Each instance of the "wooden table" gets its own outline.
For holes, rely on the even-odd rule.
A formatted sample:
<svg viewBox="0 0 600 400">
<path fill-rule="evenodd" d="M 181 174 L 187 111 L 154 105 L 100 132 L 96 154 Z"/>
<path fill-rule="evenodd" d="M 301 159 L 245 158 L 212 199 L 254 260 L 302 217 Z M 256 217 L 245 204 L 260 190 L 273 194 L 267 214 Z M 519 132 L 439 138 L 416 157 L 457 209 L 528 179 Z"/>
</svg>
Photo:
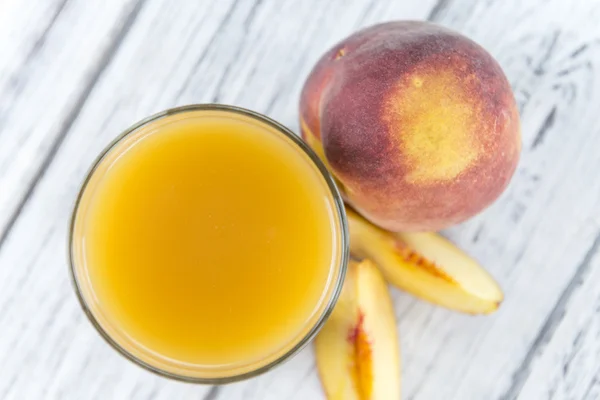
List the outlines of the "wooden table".
<svg viewBox="0 0 600 400">
<path fill-rule="evenodd" d="M 80 309 L 70 285 L 66 259 L 67 225 L 75 195 L 92 160 L 107 143 L 132 122 L 165 108 L 189 103 L 216 102 L 235 104 L 267 114 L 298 131 L 297 113 L 299 92 L 311 67 L 323 51 L 359 27 L 390 19 L 428 19 L 466 33 L 489 50 L 501 63 L 513 86 L 522 117 L 523 151 L 518 171 L 506 193 L 488 211 L 445 233 L 493 272 L 505 290 L 506 300 L 498 314 L 488 317 L 471 317 L 437 308 L 394 290 L 403 356 L 403 398 L 417 400 L 571 399 L 600 400 L 600 75 L 600 1 L 533 0 L 475 1 L 221 0 L 1 0 L 0 5 L 0 399 L 275 399 L 323 399 L 310 347 L 282 367 L 256 379 L 224 387 L 197 386 L 161 379 L 127 362 L 101 340 Z"/>
</svg>

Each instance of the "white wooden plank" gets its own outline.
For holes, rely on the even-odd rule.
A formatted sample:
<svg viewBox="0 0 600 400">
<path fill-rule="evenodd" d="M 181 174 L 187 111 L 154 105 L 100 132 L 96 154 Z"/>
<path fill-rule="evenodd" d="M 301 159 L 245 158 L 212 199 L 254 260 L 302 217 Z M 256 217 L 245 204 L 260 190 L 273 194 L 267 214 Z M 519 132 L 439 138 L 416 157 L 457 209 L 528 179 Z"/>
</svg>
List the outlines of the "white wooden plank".
<svg viewBox="0 0 600 400">
<path fill-rule="evenodd" d="M 66 4 L 65 0 L 34 0 L 23 3 L 17 0 L 4 0 L 0 5 L 0 48 L 3 56 L 0 65 L 0 92 L 4 92 L 11 83 L 16 79 L 22 69 L 36 54 L 45 40 L 47 35 L 62 12 Z"/>
<path fill-rule="evenodd" d="M 125 80 L 140 76 L 138 83 L 152 81 L 150 75 L 164 72 L 165 78 L 154 82 L 159 91 L 169 81 L 170 73 L 182 60 L 181 53 L 191 44 L 184 41 L 186 34 L 195 45 L 188 66 L 210 43 L 210 39 L 229 15 L 233 3 L 191 4 L 186 8 L 173 9 L 171 1 L 149 3 L 142 11 L 138 30 L 127 35 L 128 48 L 119 52 L 120 60 L 109 72 L 120 79 L 99 79 L 99 82 L 110 82 L 103 92 L 101 109 L 89 114 L 84 126 L 74 130 L 79 141 L 71 149 L 75 163 L 72 167 L 68 167 L 70 154 L 60 158 L 67 170 L 79 169 L 76 177 L 69 173 L 60 177 L 51 184 L 54 199 L 43 207 L 50 215 L 62 209 L 61 216 L 40 230 L 31 231 L 35 238 L 24 241 L 10 237 L 1 253 L 7 256 L 12 243 L 17 243 L 22 259 L 2 258 L 0 272 L 0 324 L 5 328 L 0 339 L 0 370 L 3 377 L 0 381 L 0 398 L 71 398 L 75 399 L 98 398 L 198 398 L 211 388 L 170 382 L 154 376 L 125 361 L 104 344 L 82 315 L 71 289 L 67 277 L 65 261 L 66 221 L 75 191 L 92 156 L 122 128 L 140 116 L 121 114 L 125 121 L 115 119 L 116 124 L 106 129 L 102 123 L 111 118 L 112 111 L 119 107 L 131 111 L 123 104 L 130 100 L 119 91 L 122 64 L 130 64 Z M 152 85 L 138 85 L 141 94 L 148 96 Z M 144 69 L 150 53 L 153 61 L 149 68 Z M 96 147 L 78 146 L 82 142 Z M 40 245 L 32 250 L 33 241 Z M 165 51 L 160 47 L 157 43 L 165 45 Z M 142 114 L 152 112 L 146 108 Z M 133 51 L 140 46 L 141 52 Z M 29 250 L 22 248 L 28 243 Z"/>
<path fill-rule="evenodd" d="M 62 139 L 72 117 L 77 111 L 104 65 L 133 11 L 137 0 L 88 1 L 84 0 L 53 0 L 28 2 L 14 1 L 4 4 L 0 16 L 0 113 L 0 244 L 6 230 L 19 210 L 33 182 L 37 180 L 57 142 Z"/>
<path fill-rule="evenodd" d="M 281 37 L 297 38 L 299 46 L 290 47 L 286 41 L 271 40 L 267 48 L 267 53 L 259 59 L 258 65 L 250 67 L 257 72 L 247 81 L 232 82 L 232 88 L 244 88 L 236 99 L 237 93 L 226 93 L 220 100 L 252 108 L 270 115 L 298 132 L 298 99 L 304 80 L 319 57 L 335 43 L 359 28 L 383 21 L 397 19 L 426 19 L 435 4 L 435 1 L 414 3 L 396 2 L 373 2 L 351 3 L 341 0 L 308 5 L 301 11 L 291 7 L 289 11 L 278 14 L 288 22 L 269 28 L 261 26 L 267 37 Z M 316 373 L 312 346 L 308 346 L 302 353 L 285 365 L 255 379 L 221 387 L 216 398 L 220 400 L 237 400 L 256 399 L 267 400 L 292 399 L 321 399 L 324 395 Z M 272 70 L 278 63 L 294 65 L 294 69 L 285 68 Z M 242 71 L 251 69 L 245 66 L 241 56 L 240 63 L 232 64 Z M 256 93 L 264 93 L 273 93 L 277 98 L 256 97 Z M 204 87 L 201 83 L 193 87 Z M 275 32 L 268 33 L 271 28 Z M 286 33 L 278 33 L 282 29 Z"/>
<path fill-rule="evenodd" d="M 576 291 L 565 304 L 564 311 L 557 316 L 557 326 L 554 333 L 537 353 L 532 355 L 531 374 L 523 383 L 517 397 L 524 400 L 531 399 L 600 399 L 600 252 L 596 248 L 594 254 L 589 255 L 585 270 L 579 281 L 575 282 L 578 287 Z"/>
<path fill-rule="evenodd" d="M 102 342 L 84 318 L 72 295 L 65 270 L 66 221 L 77 187 L 94 155 L 119 131 L 138 118 L 176 104 L 214 100 L 233 103 L 265 112 L 296 128 L 297 96 L 305 75 L 323 50 L 355 27 L 384 18 L 426 16 L 432 4 L 416 5 L 346 2 L 193 2 L 174 7 L 171 1 L 149 0 L 90 95 L 52 162 L 0 250 L 0 356 L 0 398 L 196 398 L 208 393 L 220 399 L 322 398 L 310 348 L 284 366 L 260 378 L 209 392 L 209 388 L 175 383 L 154 377 L 120 358 Z M 395 292 L 404 358 L 404 396 L 415 399 L 492 399 L 517 393 L 539 395 L 529 386 L 538 381 L 540 364 L 526 356 L 538 336 L 561 342 L 562 325 L 549 324 L 570 298 L 594 296 L 594 292 L 565 291 L 576 274 L 600 227 L 600 184 L 588 176 L 600 166 L 598 125 L 594 114 L 600 104 L 600 88 L 589 69 L 597 63 L 598 11 L 594 3 L 563 4 L 556 0 L 542 3 L 510 1 L 492 3 L 438 2 L 433 17 L 470 35 L 492 51 L 506 69 L 523 110 L 524 155 L 516 179 L 500 202 L 477 218 L 448 232 L 451 237 L 485 263 L 502 282 L 508 298 L 499 314 L 484 318 L 471 318 L 434 308 Z M 591 384 L 587 399 L 599 392 L 598 382 L 587 369 L 583 379 Z M 547 351 L 561 351 L 559 344 L 540 347 L 543 359 L 552 358 Z M 597 340 L 585 340 L 586 346 L 597 346 Z M 574 307 L 570 318 L 579 318 Z M 559 297 L 567 299 L 556 308 Z"/>
<path fill-rule="evenodd" d="M 466 32 L 488 48 L 500 59 L 515 87 L 523 113 L 524 159 L 510 191 L 491 209 L 467 224 L 449 231 L 449 235 L 465 248 L 473 252 L 502 280 L 507 292 L 507 300 L 498 316 L 486 318 L 469 318 L 419 303 L 405 295 L 396 294 L 404 358 L 404 392 L 407 399 L 494 399 L 511 393 L 512 375 L 520 374 L 530 346 L 536 345 L 537 333 L 546 327 L 545 321 L 563 290 L 577 270 L 582 257 L 592 244 L 599 226 L 596 220 L 600 192 L 597 185 L 590 185 L 584 171 L 598 168 L 595 149 L 599 147 L 585 127 L 595 129 L 593 111 L 599 102 L 597 88 L 588 88 L 589 74 L 567 76 L 564 71 L 587 62 L 570 56 L 586 42 L 595 40 L 595 9 L 582 4 L 575 8 L 556 2 L 552 4 L 514 4 L 499 3 L 492 6 L 480 3 L 465 14 L 464 2 L 444 4 L 435 12 L 441 22 Z M 289 381 L 289 375 L 279 370 L 251 382 L 225 387 L 218 398 L 319 398 L 321 391 L 311 363 L 302 367 L 296 364 L 293 370 L 301 386 Z M 554 29 L 546 36 L 547 26 L 562 30 L 567 39 L 557 53 L 553 55 Z M 571 126 L 570 139 L 577 142 L 565 148 L 561 132 Z M 506 28 L 493 21 L 516 20 L 520 23 L 507 33 Z M 570 207 L 573 193 L 584 193 L 585 198 L 578 199 L 578 208 Z M 584 93 L 574 96 L 571 79 Z M 577 182 L 562 183 L 577 176 L 582 178 Z M 578 158 L 585 159 L 584 164 L 572 165 Z"/>
<path fill-rule="evenodd" d="M 47 226 L 47 235 L 39 236 L 41 247 L 37 255 L 23 248 L 29 259 L 7 259 L 3 263 L 26 267 L 5 270 L 4 289 L 1 293 L 12 293 L 12 298 L 5 297 L 3 323 L 12 327 L 3 338 L 2 354 L 6 354 L 5 395 L 36 397 L 41 394 L 60 398 L 67 393 L 74 396 L 98 395 L 127 397 L 128 389 L 149 388 L 156 395 L 170 397 L 188 392 L 188 386 L 175 384 L 157 383 L 154 377 L 136 378 L 147 374 L 128 364 L 123 365 L 123 361 L 101 343 L 85 321 L 80 325 L 82 318 L 65 284 L 65 277 L 58 273 L 36 275 L 43 264 L 48 266 L 48 259 L 54 259 L 55 269 L 63 266 L 63 254 L 57 250 L 63 247 L 65 238 L 62 223 L 66 217 L 77 185 L 92 157 L 121 128 L 132 120 L 164 107 L 160 102 L 170 105 L 178 96 L 183 83 L 195 68 L 205 68 L 203 62 L 195 66 L 195 60 L 209 57 L 205 63 L 216 63 L 210 58 L 221 56 L 215 50 L 224 44 L 218 41 L 221 34 L 227 42 L 232 34 L 241 37 L 238 23 L 252 15 L 254 8 L 252 4 L 231 10 L 231 4 L 222 4 L 210 14 L 201 15 L 207 9 L 206 4 L 174 11 L 169 2 L 148 4 L 120 54 L 107 72 L 106 85 L 98 87 L 97 102 L 82 120 L 85 127 L 76 126 L 73 130 L 77 139 L 68 151 L 56 162 L 62 165 L 63 171 L 58 181 L 52 181 L 50 192 L 59 197 L 57 203 L 44 201 L 43 213 L 63 210 L 62 216 Z M 39 379 L 39 385 L 27 385 L 28 379 L 14 371 L 33 368 Z M 24 315 L 30 315 L 30 335 L 23 335 L 22 327 L 17 323 Z M 26 243 L 10 236 L 5 248 L 16 242 L 19 247 Z M 207 388 L 192 387 L 189 393 L 202 394 Z M 64 175 L 65 169 L 71 171 L 78 169 L 75 181 L 71 174 Z M 24 293 L 35 293 L 33 298 L 23 299 Z M 38 336 L 39 331 L 48 331 L 44 338 Z M 84 334 L 72 336 L 82 329 L 88 333 Z M 54 231 L 55 223 L 60 225 L 59 232 Z M 47 347 L 47 352 L 40 351 L 38 347 Z M 61 185 L 62 193 L 56 190 L 57 184 Z M 207 93 L 204 101 L 211 100 Z M 139 110 L 141 115 L 131 116 Z M 44 251 L 52 252 L 48 258 Z M 134 79 L 136 84 L 126 84 Z M 181 66 L 186 68 L 182 71 L 177 70 Z M 226 52 L 227 57 L 236 56 Z M 84 157 L 75 156 L 84 153 Z"/>
<path fill-rule="evenodd" d="M 197 101 L 234 101 L 233 96 L 240 96 L 236 103 L 268 112 L 272 98 L 286 106 L 285 112 L 295 120 L 296 103 L 302 80 L 325 47 L 352 30 L 352 26 L 335 24 L 337 18 L 346 17 L 359 24 L 361 18 L 370 18 L 363 3 L 344 8 L 343 4 L 271 3 L 262 5 L 249 2 L 232 3 L 188 4 L 181 8 L 173 8 L 170 1 L 154 1 L 147 4 L 89 99 L 55 159 L 1 250 L 0 263 L 15 266 L 1 271 L 1 325 L 9 327 L 0 340 L 0 354 L 7 354 L 1 364 L 5 396 L 91 397 L 98 396 L 123 398 L 152 395 L 167 398 L 205 393 L 208 388 L 188 386 L 161 380 L 125 362 L 101 341 L 83 317 L 68 286 L 64 268 L 65 224 L 77 187 L 95 154 L 125 126 L 145 115 L 176 104 Z M 23 242 L 22 235 L 32 222 L 38 235 Z M 28 385 L 29 379 L 15 370 L 26 370 L 35 375 L 40 384 Z M 249 81 L 249 90 L 240 95 L 239 87 Z M 270 24 L 277 17 L 286 23 Z M 381 13 L 388 12 L 386 8 L 373 7 Z M 279 68 L 283 61 L 293 68 Z M 26 314 L 28 327 L 22 326 Z M 294 374 L 288 374 L 288 379 L 297 379 Z"/>
<path fill-rule="evenodd" d="M 455 315 L 419 304 L 412 307 L 400 322 L 405 353 L 405 397 L 411 399 L 481 399 L 512 398 L 529 368 L 527 355 L 531 346 L 540 346 L 536 339 L 540 335 L 553 334 L 551 321 L 561 311 L 557 301 L 572 279 L 581 272 L 579 268 L 586 253 L 593 244 L 599 228 L 600 187 L 588 174 L 600 166 L 597 118 L 595 114 L 600 102 L 600 87 L 586 64 L 597 65 L 600 54 L 594 43 L 600 32 L 597 26 L 598 4 L 585 2 L 530 2 L 506 1 L 493 3 L 478 2 L 467 19 L 462 16 L 462 2 L 451 3 L 439 16 L 439 20 L 468 34 L 486 47 L 499 59 L 514 87 L 522 111 L 523 131 L 523 155 L 516 177 L 506 194 L 489 210 L 465 224 L 448 231 L 450 236 L 484 263 L 501 282 L 506 292 L 506 300 L 498 314 L 488 318 L 471 318 Z M 581 52 L 581 46 L 588 43 L 590 50 Z"/>
</svg>

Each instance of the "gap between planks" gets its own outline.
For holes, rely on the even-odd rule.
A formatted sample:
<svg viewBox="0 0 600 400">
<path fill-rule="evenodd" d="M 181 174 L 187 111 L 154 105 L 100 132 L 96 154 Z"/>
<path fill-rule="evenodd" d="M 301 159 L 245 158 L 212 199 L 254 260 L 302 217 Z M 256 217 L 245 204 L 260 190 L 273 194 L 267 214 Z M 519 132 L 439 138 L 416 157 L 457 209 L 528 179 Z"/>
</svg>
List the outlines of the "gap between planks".
<svg viewBox="0 0 600 400">
<path fill-rule="evenodd" d="M 45 157 L 38 170 L 34 175 L 27 189 L 8 220 L 3 232 L 0 235 L 0 251 L 21 213 L 30 199 L 32 194 L 48 168 L 53 161 L 65 138 L 76 120 L 97 83 L 111 62 L 137 18 L 143 6 L 147 0 L 138 0 L 127 14 L 123 21 L 110 45 L 102 55 L 92 73 L 90 78 L 85 85 L 83 90 L 76 100 L 74 105 L 67 115 L 59 131 L 57 136 Z M 61 6 L 59 10 L 54 17 L 53 22 L 58 18 L 61 11 L 66 3 L 66 0 Z M 43 38 L 47 32 L 35 43 L 39 47 L 43 42 Z"/>
<path fill-rule="evenodd" d="M 507 391 L 500 398 L 500 400 L 513 400 L 517 399 L 520 393 L 531 373 L 531 366 L 534 360 L 551 340 L 565 314 L 565 310 L 571 298 L 582 281 L 589 272 L 592 260 L 594 256 L 598 251 L 600 247 L 600 232 L 598 232 L 592 244 L 584 256 L 581 262 L 578 266 L 573 276 L 561 294 L 545 321 L 527 352 L 521 364 L 513 375 L 513 380 L 511 385 Z"/>
</svg>

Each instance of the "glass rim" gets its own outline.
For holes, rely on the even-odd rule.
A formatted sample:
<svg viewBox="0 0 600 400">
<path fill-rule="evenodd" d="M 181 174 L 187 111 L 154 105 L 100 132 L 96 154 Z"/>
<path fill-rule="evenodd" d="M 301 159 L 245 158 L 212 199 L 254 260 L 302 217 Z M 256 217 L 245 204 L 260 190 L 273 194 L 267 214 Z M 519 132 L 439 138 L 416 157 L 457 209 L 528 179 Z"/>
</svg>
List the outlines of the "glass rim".
<svg viewBox="0 0 600 400">
<path fill-rule="evenodd" d="M 145 118 L 127 128 L 108 144 L 94 160 L 86 175 L 80 187 L 73 207 L 69 224 L 68 245 L 68 259 L 71 282 L 81 308 L 95 329 L 105 341 L 122 356 L 146 370 L 163 377 L 188 383 L 211 384 L 223 384 L 235 382 L 251 378 L 264 373 L 290 359 L 308 345 L 320 330 L 332 312 L 341 292 L 345 277 L 349 260 L 349 236 L 347 219 L 343 200 L 334 180 L 323 162 L 309 146 L 298 136 L 285 126 L 269 117 L 254 111 L 240 107 L 230 105 L 211 103 L 180 106 L 167 109 Z M 228 112 L 245 116 L 263 123 L 273 128 L 295 144 L 309 159 L 317 168 L 331 194 L 334 207 L 338 217 L 337 228 L 340 239 L 339 272 L 336 278 L 331 282 L 332 292 L 328 299 L 324 300 L 325 306 L 314 324 L 302 338 L 281 355 L 258 368 L 228 376 L 218 377 L 205 377 L 187 376 L 179 373 L 175 373 L 155 366 L 137 357 L 112 338 L 95 316 L 82 292 L 75 264 L 73 250 L 75 223 L 81 200 L 91 178 L 101 164 L 107 154 L 115 148 L 120 142 L 139 129 L 151 123 L 169 116 L 192 111 L 211 111 Z"/>
</svg>

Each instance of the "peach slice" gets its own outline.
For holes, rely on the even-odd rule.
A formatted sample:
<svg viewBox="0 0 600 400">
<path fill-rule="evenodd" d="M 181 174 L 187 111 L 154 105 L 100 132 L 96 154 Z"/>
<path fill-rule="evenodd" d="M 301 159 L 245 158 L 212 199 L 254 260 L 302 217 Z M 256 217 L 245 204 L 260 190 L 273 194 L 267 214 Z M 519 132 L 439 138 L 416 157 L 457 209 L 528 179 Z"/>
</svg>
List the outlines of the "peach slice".
<svg viewBox="0 0 600 400">
<path fill-rule="evenodd" d="M 379 228 L 372 224 L 352 210 L 347 209 L 350 237 L 351 252 L 356 256 L 370 258 L 378 265 L 386 279 L 394 285 L 405 291 L 434 304 L 458 311 L 473 314 L 486 314 L 496 311 L 503 299 L 502 290 L 496 282 L 479 264 L 440 235 L 435 233 L 392 233 Z"/>
<path fill-rule="evenodd" d="M 328 399 L 333 400 L 398 400 L 400 396 L 400 363 L 397 333 L 392 303 L 387 286 L 380 272 L 371 261 L 365 260 L 359 263 L 351 262 L 340 298 L 331 316 L 315 340 L 316 355 L 318 371 Z"/>
</svg>

